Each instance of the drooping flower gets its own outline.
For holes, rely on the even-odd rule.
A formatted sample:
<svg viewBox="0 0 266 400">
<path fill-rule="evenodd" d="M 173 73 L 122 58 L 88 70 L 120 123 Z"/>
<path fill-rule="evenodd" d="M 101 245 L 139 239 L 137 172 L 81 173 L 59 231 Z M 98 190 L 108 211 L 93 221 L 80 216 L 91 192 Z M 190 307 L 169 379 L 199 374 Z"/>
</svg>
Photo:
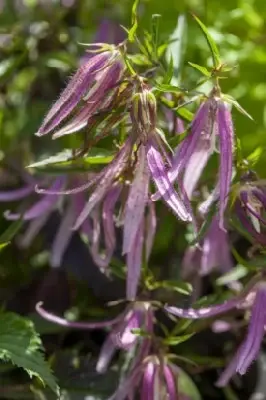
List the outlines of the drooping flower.
<svg viewBox="0 0 266 400">
<path fill-rule="evenodd" d="M 25 202 L 17 212 L 6 211 L 4 215 L 7 220 L 19 220 L 20 218 L 28 224 L 28 226 L 19 240 L 18 243 L 21 248 L 28 248 L 32 243 L 36 236 L 44 226 L 55 210 L 62 214 L 61 221 L 53 241 L 50 254 L 50 263 L 52 267 L 60 267 L 62 258 L 68 246 L 73 234 L 72 227 L 78 215 L 85 204 L 85 199 L 83 194 L 79 193 L 62 204 L 60 195 L 56 193 L 63 189 L 68 179 L 64 176 L 60 176 L 52 183 L 48 190 L 54 194 L 45 194 L 39 195 L 35 193 L 35 188 L 38 181 L 34 179 L 31 183 L 27 183 L 23 188 L 0 192 L 0 202 L 6 202 L 30 199 L 37 196 L 40 198 L 28 208 L 25 208 Z M 91 229 L 88 221 L 85 221 L 80 230 L 86 232 L 86 236 L 90 234 Z M 76 183 L 80 181 L 74 179 Z M 43 184 L 45 184 L 45 180 L 42 180 Z"/>
<path fill-rule="evenodd" d="M 136 93 L 132 101 L 131 117 L 133 132 L 134 135 L 138 138 L 145 148 L 148 165 L 152 179 L 153 179 L 158 190 L 163 199 L 173 212 L 183 221 L 191 221 L 192 217 L 184 201 L 175 190 L 169 178 L 165 167 L 165 161 L 169 161 L 167 154 L 163 146 L 162 140 L 156 130 L 157 115 L 156 104 L 156 100 L 151 90 L 147 86 L 142 85 L 140 93 Z"/>
<path fill-rule="evenodd" d="M 59 98 L 48 113 L 43 122 L 36 135 L 41 136 L 49 133 L 54 132 L 53 136 L 54 138 L 81 130 L 89 123 L 91 117 L 97 112 L 106 108 L 114 99 L 117 94 L 117 84 L 120 80 L 124 71 L 124 65 L 119 51 L 114 48 L 109 48 L 111 49 L 98 53 L 81 65 L 64 90 Z M 73 118 L 70 117 L 74 114 Z"/>
<path fill-rule="evenodd" d="M 171 183 L 182 178 L 183 182 L 183 187 L 189 198 L 191 198 L 203 171 L 210 157 L 214 153 L 217 141 L 220 154 L 220 162 L 218 184 L 218 196 L 220 205 L 219 210 L 219 224 L 223 229 L 224 221 L 224 214 L 227 204 L 232 176 L 234 135 L 231 114 L 227 104 L 213 91 L 205 102 L 202 103 L 191 125 L 190 132 L 178 147 L 173 158 L 172 166 L 168 173 L 168 177 Z M 157 193 L 153 196 L 155 200 L 161 197 L 161 193 Z"/>
<path fill-rule="evenodd" d="M 240 187 L 238 191 L 238 196 L 235 202 L 235 212 L 238 219 L 241 224 L 244 228 L 255 241 L 256 242 L 262 245 L 266 245 L 266 191 L 264 186 L 259 186 L 256 182 L 255 176 L 250 173 L 242 177 Z"/>
<path fill-rule="evenodd" d="M 265 308 L 266 300 L 266 283 L 262 283 L 257 286 L 256 294 L 251 311 L 251 315 L 247 335 L 234 356 L 220 377 L 217 383 L 217 386 L 226 386 L 229 381 L 235 373 L 239 373 L 241 375 L 245 374 L 252 363 L 257 359 L 264 336 L 266 323 L 266 312 Z"/>
<path fill-rule="evenodd" d="M 149 352 L 151 340 L 150 336 L 153 332 L 153 307 L 147 302 L 138 301 L 131 304 L 117 317 L 109 321 L 89 322 L 73 322 L 57 316 L 47 311 L 42 307 L 42 303 L 38 303 L 36 306 L 36 311 L 45 319 L 56 324 L 70 328 L 77 329 L 86 329 L 91 330 L 101 328 L 112 328 L 105 341 L 100 352 L 96 367 L 97 372 L 104 373 L 107 369 L 116 351 L 120 349 L 127 351 L 138 346 L 137 354 L 134 363 L 138 363 L 138 360 L 146 357 Z M 145 336 L 142 336 L 137 333 L 134 333 L 134 329 L 140 329 L 145 332 Z"/>
</svg>

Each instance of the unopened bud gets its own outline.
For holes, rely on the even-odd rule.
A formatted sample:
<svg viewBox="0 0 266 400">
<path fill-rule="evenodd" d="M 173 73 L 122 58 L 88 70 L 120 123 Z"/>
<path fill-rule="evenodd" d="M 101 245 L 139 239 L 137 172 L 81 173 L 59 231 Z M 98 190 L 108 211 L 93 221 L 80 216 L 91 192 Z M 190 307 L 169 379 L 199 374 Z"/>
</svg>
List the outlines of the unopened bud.
<svg viewBox="0 0 266 400">
<path fill-rule="evenodd" d="M 133 126 L 133 131 L 140 137 L 142 141 L 146 141 L 150 133 L 154 131 L 156 127 L 156 99 L 153 93 L 148 89 L 144 89 L 143 91 L 135 94 L 132 99 L 131 119 Z"/>
</svg>

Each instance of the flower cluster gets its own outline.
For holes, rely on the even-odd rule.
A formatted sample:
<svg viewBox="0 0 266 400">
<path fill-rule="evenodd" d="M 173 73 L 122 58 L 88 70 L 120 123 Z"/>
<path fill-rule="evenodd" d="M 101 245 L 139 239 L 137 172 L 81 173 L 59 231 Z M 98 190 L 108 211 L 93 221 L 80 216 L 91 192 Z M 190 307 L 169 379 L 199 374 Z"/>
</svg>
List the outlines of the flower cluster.
<svg viewBox="0 0 266 400">
<path fill-rule="evenodd" d="M 189 399 L 178 387 L 180 370 L 169 355 L 167 338 L 158 338 L 160 329 L 171 338 L 168 328 L 157 324 L 157 307 L 163 307 L 167 313 L 181 319 L 213 319 L 218 316 L 233 312 L 250 317 L 247 334 L 232 360 L 218 379 L 217 386 L 225 386 L 236 372 L 244 374 L 258 355 L 266 323 L 264 307 L 266 296 L 265 274 L 260 272 L 252 281 L 236 282 L 231 277 L 234 266 L 231 235 L 244 231 L 248 239 L 262 251 L 266 244 L 265 228 L 266 193 L 264 184 L 246 168 L 239 167 L 235 154 L 237 144 L 232 121 L 231 109 L 232 99 L 222 93 L 217 75 L 223 65 L 216 66 L 210 75 L 212 89 L 209 94 L 192 97 L 187 90 L 176 97 L 168 92 L 178 92 L 170 85 L 161 84 L 162 76 L 156 74 L 164 65 L 156 62 L 151 74 L 135 71 L 127 47 L 127 41 L 119 30 L 114 30 L 114 44 L 107 44 L 109 33 L 114 27 L 104 20 L 92 50 L 81 59 L 79 67 L 58 99 L 48 112 L 36 134 L 40 139 L 44 136 L 66 140 L 73 137 L 80 147 L 72 149 L 68 164 L 86 160 L 99 143 L 110 150 L 108 161 L 84 168 L 83 172 L 65 170 L 55 177 L 26 175 L 25 185 L 18 189 L 0 192 L 0 202 L 23 201 L 16 212 L 7 210 L 3 215 L 10 221 L 22 220 L 28 224 L 20 241 L 20 247 L 28 247 L 55 211 L 60 214 L 61 220 L 51 248 L 50 265 L 58 268 L 75 230 L 84 237 L 93 260 L 103 274 L 112 280 L 112 260 L 118 253 L 125 275 L 127 305 L 122 313 L 113 320 L 93 322 L 70 322 L 47 311 L 39 304 L 36 309 L 42 317 L 54 323 L 73 329 L 110 328 L 100 352 L 96 368 L 98 373 L 105 373 L 110 366 L 114 354 L 118 349 L 133 354 L 126 376 L 110 400 L 122 399 Z M 191 303 L 203 293 L 194 286 L 189 309 L 154 302 L 155 290 L 148 291 L 149 265 L 158 225 L 162 219 L 164 205 L 172 212 L 183 233 L 186 228 L 194 235 L 184 252 L 179 275 L 186 280 L 194 283 L 216 271 L 234 295 L 221 304 L 198 308 Z M 191 97 L 195 104 L 193 119 L 184 121 L 176 112 L 185 96 Z M 155 289 L 173 287 L 173 291 L 184 294 L 190 284 L 164 280 Z M 216 164 L 214 183 L 204 182 L 204 171 Z M 249 278 L 254 270 L 252 265 L 244 274 Z M 160 199 L 163 204 L 155 208 Z M 235 250 L 235 258 L 241 258 Z M 180 297 L 173 297 L 174 301 L 179 301 Z"/>
</svg>

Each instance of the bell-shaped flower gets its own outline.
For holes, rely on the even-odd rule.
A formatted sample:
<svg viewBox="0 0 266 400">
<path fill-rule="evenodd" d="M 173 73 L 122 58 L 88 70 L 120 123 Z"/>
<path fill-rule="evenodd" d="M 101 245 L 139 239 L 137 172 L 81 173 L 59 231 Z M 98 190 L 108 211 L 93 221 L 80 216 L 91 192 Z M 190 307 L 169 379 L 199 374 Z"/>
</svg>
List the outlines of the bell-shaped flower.
<svg viewBox="0 0 266 400">
<path fill-rule="evenodd" d="M 124 65 L 119 50 L 110 47 L 110 49 L 100 52 L 89 59 L 81 65 L 59 97 L 48 113 L 43 122 L 36 135 L 41 136 L 54 131 L 53 138 L 79 131 L 87 125 L 93 115 L 97 112 L 106 108 L 113 100 L 117 93 L 117 83 L 121 80 L 124 70 Z"/>
<path fill-rule="evenodd" d="M 142 143 L 145 148 L 148 166 L 151 176 L 158 190 L 160 195 L 173 212 L 183 221 L 191 221 L 192 217 L 188 208 L 181 196 L 175 190 L 168 176 L 165 162 L 169 162 L 170 160 L 164 148 L 162 140 L 156 129 L 157 117 L 157 109 L 155 97 L 150 89 L 142 84 L 140 92 L 136 93 L 132 100 L 131 115 L 132 127 L 133 135 Z"/>
<path fill-rule="evenodd" d="M 58 211 L 61 215 L 61 220 L 52 244 L 50 254 L 50 263 L 52 267 L 60 267 L 62 258 L 68 246 L 73 234 L 72 228 L 75 221 L 85 203 L 84 193 L 78 193 L 73 197 L 68 199 L 62 205 L 61 196 L 57 193 L 63 189 L 68 179 L 64 176 L 60 176 L 52 183 L 47 191 L 53 194 L 36 194 L 35 190 L 38 180 L 34 180 L 21 188 L 9 191 L 4 191 L 0 192 L 0 202 L 8 202 L 18 200 L 24 200 L 18 212 L 5 211 L 4 215 L 7 220 L 15 221 L 21 219 L 29 224 L 17 244 L 22 248 L 27 248 L 30 246 L 37 235 L 44 226 L 54 211 Z M 88 236 L 91 230 L 89 221 L 85 221 L 79 231 L 85 231 Z M 39 197 L 32 205 L 26 208 L 26 201 L 32 199 Z M 39 181 L 39 185 L 47 184 L 47 179 Z M 80 181 L 76 178 L 74 180 L 76 183 Z"/>
<path fill-rule="evenodd" d="M 266 312 L 265 308 L 266 300 L 266 285 L 264 282 L 257 285 L 256 295 L 254 301 L 251 312 L 247 335 L 234 356 L 220 377 L 217 383 L 217 386 L 226 386 L 229 381 L 233 376 L 236 373 L 243 375 L 245 374 L 252 363 L 257 359 L 264 336 L 266 323 Z"/>
<path fill-rule="evenodd" d="M 213 91 L 207 100 L 202 103 L 193 120 L 188 134 L 178 147 L 172 161 L 172 166 L 168 173 L 168 177 L 171 183 L 182 178 L 184 190 L 187 194 L 189 198 L 191 198 L 203 171 L 210 157 L 215 150 L 217 143 L 220 154 L 220 162 L 218 182 L 218 197 L 220 205 L 219 210 L 219 223 L 222 229 L 224 222 L 224 213 L 227 205 L 232 175 L 233 159 L 234 134 L 231 114 L 227 104 L 219 97 L 216 96 L 215 91 Z M 157 199 L 161 196 L 159 192 L 155 194 L 154 198 Z"/>
</svg>

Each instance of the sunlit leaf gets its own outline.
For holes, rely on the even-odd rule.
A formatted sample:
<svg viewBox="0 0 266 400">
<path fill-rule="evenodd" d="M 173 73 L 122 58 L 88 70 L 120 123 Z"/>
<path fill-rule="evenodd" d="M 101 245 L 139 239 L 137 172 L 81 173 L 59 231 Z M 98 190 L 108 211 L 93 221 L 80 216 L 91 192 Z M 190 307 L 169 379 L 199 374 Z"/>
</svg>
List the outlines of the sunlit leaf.
<svg viewBox="0 0 266 400">
<path fill-rule="evenodd" d="M 198 24 L 204 35 L 206 39 L 210 49 L 213 61 L 213 65 L 217 68 L 221 63 L 219 52 L 215 42 L 209 33 L 207 28 L 200 20 L 197 16 L 193 14 L 193 17 Z"/>
</svg>

